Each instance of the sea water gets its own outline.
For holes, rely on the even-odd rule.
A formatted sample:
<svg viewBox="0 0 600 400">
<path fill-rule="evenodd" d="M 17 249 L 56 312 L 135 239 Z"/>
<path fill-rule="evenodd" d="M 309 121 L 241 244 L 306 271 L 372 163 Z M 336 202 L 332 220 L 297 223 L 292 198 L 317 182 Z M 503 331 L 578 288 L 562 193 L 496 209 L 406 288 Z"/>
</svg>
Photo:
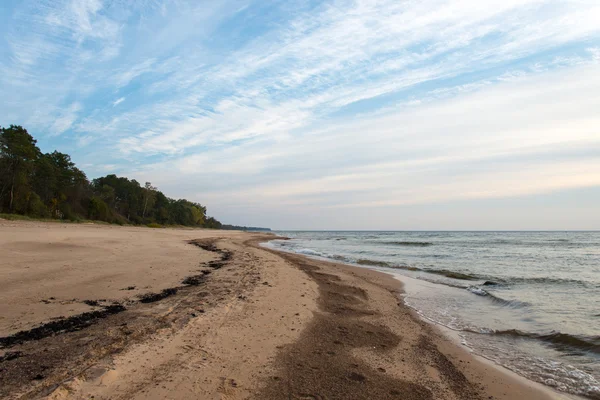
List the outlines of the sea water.
<svg viewBox="0 0 600 400">
<path fill-rule="evenodd" d="M 383 271 L 405 279 L 405 303 L 426 318 L 459 332 L 463 343 L 477 353 L 527 378 L 553 387 L 558 390 L 600 400 L 600 232 L 301 232 L 277 232 L 292 239 L 271 241 L 268 246 L 282 250 Z"/>
</svg>

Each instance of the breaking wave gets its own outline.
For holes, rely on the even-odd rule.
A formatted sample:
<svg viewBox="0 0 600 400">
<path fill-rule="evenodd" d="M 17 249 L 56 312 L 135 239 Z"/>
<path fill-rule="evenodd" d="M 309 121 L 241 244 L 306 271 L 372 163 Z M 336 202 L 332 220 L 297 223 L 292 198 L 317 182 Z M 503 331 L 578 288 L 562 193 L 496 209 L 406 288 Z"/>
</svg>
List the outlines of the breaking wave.
<svg viewBox="0 0 600 400">
<path fill-rule="evenodd" d="M 529 303 L 517 300 L 507 300 L 494 295 L 485 290 L 480 287 L 476 286 L 470 286 L 466 288 L 469 292 L 484 297 L 499 305 L 515 308 L 519 308 L 524 307 L 529 305 Z"/>
<path fill-rule="evenodd" d="M 359 259 L 355 262 L 360 265 L 365 265 L 383 267 L 392 267 L 389 263 L 382 261 L 373 260 L 367 259 Z"/>
<path fill-rule="evenodd" d="M 515 329 L 510 329 L 508 330 L 503 330 L 487 332 L 475 332 L 478 333 L 482 333 L 521 338 L 528 338 L 542 341 L 559 350 L 566 351 L 576 350 L 600 354 L 600 336 L 595 336 L 591 337 L 585 336 L 573 335 L 554 331 L 549 333 L 535 333 L 525 332 Z"/>
</svg>

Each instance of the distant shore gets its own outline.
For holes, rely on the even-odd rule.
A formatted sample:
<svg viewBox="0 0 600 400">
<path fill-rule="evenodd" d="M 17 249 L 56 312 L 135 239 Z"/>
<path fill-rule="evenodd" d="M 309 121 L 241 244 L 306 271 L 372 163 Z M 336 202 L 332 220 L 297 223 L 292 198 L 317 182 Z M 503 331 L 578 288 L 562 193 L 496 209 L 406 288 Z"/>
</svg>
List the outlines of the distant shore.
<svg viewBox="0 0 600 400">
<path fill-rule="evenodd" d="M 0 220 L 0 249 L 3 255 L 0 271 L 0 398 L 105 399 L 217 398 L 240 399 L 322 398 L 335 399 L 539 399 L 566 398 L 473 357 L 460 346 L 414 315 L 400 300 L 401 283 L 390 276 L 362 268 L 325 262 L 262 248 L 258 243 L 275 237 L 269 234 L 232 231 L 139 228 L 98 225 L 78 225 Z"/>
</svg>

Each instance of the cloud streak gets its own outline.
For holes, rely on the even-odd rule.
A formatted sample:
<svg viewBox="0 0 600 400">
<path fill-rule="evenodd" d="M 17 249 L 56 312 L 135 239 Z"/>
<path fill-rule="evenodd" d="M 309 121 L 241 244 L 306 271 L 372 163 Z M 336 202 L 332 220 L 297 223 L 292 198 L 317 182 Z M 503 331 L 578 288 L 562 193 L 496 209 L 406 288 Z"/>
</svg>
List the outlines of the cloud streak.
<svg viewBox="0 0 600 400">
<path fill-rule="evenodd" d="M 120 97 L 120 98 L 114 101 L 113 103 L 113 107 L 114 107 L 118 105 L 124 101 L 125 101 L 125 97 Z"/>
</svg>

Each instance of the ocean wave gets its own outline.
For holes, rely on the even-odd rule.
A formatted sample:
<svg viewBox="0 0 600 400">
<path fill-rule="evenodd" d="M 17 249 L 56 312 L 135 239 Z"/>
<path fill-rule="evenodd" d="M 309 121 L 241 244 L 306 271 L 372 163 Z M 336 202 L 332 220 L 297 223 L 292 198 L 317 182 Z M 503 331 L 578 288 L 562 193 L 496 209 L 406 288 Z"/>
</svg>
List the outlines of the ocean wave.
<svg viewBox="0 0 600 400">
<path fill-rule="evenodd" d="M 381 265 L 389 268 L 394 269 L 398 269 L 412 271 L 417 271 L 424 272 L 432 274 L 444 276 L 450 278 L 461 280 L 467 280 L 471 281 L 476 280 L 483 280 L 479 277 L 474 275 L 452 271 L 444 269 L 424 269 L 412 266 L 402 265 Z M 437 283 L 443 283 L 442 281 Z M 451 286 L 456 286 L 454 285 L 448 285 Z"/>
<path fill-rule="evenodd" d="M 512 246 L 539 247 L 549 247 L 553 248 L 562 247 L 569 248 L 595 245 L 598 243 L 575 241 L 568 239 L 561 239 L 531 240 L 507 239 L 468 240 L 443 240 L 443 239 L 435 243 L 437 244 L 459 248 L 466 247 L 480 248 Z"/>
<path fill-rule="evenodd" d="M 462 280 L 482 280 L 482 278 L 478 276 L 449 270 L 445 269 L 423 269 L 423 271 L 428 273 L 445 276 L 450 278 Z"/>
<path fill-rule="evenodd" d="M 539 340 L 549 344 L 556 349 L 565 351 L 576 350 L 600 354 L 600 336 L 587 336 L 573 335 L 554 331 L 545 334 L 525 332 L 515 329 L 506 330 L 488 332 L 495 335 L 509 336 Z"/>
<path fill-rule="evenodd" d="M 298 244 L 293 241 L 277 242 L 277 246 L 286 247 L 297 253 L 312 256 L 329 258 L 338 261 L 352 263 L 356 263 L 360 265 L 381 267 L 411 271 L 420 271 L 453 279 L 464 281 L 479 281 L 483 282 L 478 286 L 500 286 L 523 285 L 575 285 L 586 288 L 596 289 L 600 289 L 600 283 L 575 278 L 559 277 L 499 276 L 484 274 L 475 274 L 471 272 L 461 272 L 443 268 L 439 269 L 433 268 L 422 268 L 400 265 L 390 262 L 374 260 L 369 257 L 372 251 L 355 251 L 355 254 L 363 254 L 367 256 L 356 260 L 353 257 L 340 255 L 333 255 L 308 248 L 294 248 Z M 421 246 L 429 242 L 385 242 L 388 243 L 403 243 L 407 245 Z"/>
<path fill-rule="evenodd" d="M 487 280 L 482 283 L 482 286 L 498 286 L 503 284 L 495 281 Z"/>
<path fill-rule="evenodd" d="M 482 288 L 477 286 L 470 286 L 465 288 L 470 292 L 479 296 L 485 297 L 495 303 L 504 306 L 514 308 L 519 308 L 524 307 L 529 305 L 529 303 L 524 302 L 517 300 L 507 300 L 494 295 Z"/>
<path fill-rule="evenodd" d="M 304 255 L 308 256 L 326 258 L 337 261 L 348 263 L 352 262 L 352 260 L 342 255 L 330 254 L 322 252 L 307 248 L 294 249 L 295 253 Z"/>
<path fill-rule="evenodd" d="M 515 277 L 513 276 L 501 277 L 489 275 L 468 274 L 444 269 L 423 269 L 424 272 L 440 275 L 461 280 L 478 280 L 483 281 L 482 286 L 505 286 L 515 284 L 533 284 L 556 285 L 579 285 L 588 288 L 600 288 L 600 284 L 578 279 L 568 278 L 542 277 Z"/>
<path fill-rule="evenodd" d="M 347 257 L 340 255 L 331 255 L 329 258 L 339 261 L 345 262 L 349 262 L 352 261 L 347 258 Z"/>
<path fill-rule="evenodd" d="M 404 265 L 391 265 L 387 268 L 396 269 L 398 269 L 412 271 L 423 271 L 422 269 L 417 267 Z"/>
<path fill-rule="evenodd" d="M 433 243 L 431 242 L 415 241 L 383 241 L 380 243 L 387 244 L 401 246 L 424 247 L 433 245 Z"/>
<path fill-rule="evenodd" d="M 480 288 L 475 286 L 471 286 L 467 288 L 468 291 L 479 296 L 488 296 L 489 294 L 488 292 L 483 289 Z"/>
<path fill-rule="evenodd" d="M 596 287 L 596 288 L 600 287 L 600 284 L 595 284 L 592 282 L 577 279 L 569 278 L 540 277 L 507 277 L 500 280 L 506 283 L 512 283 L 535 284 L 550 284 L 554 285 L 573 284 L 592 288 Z"/>
<path fill-rule="evenodd" d="M 297 253 L 312 256 L 324 257 L 325 256 L 324 254 L 314 250 L 306 248 L 301 248 L 303 249 L 298 249 L 294 251 Z"/>
<path fill-rule="evenodd" d="M 365 265 L 383 267 L 391 267 L 389 263 L 382 261 L 366 259 L 359 259 L 355 262 L 360 265 Z"/>
<path fill-rule="evenodd" d="M 518 277 L 512 276 L 500 277 L 485 275 L 479 275 L 478 278 L 485 281 L 482 285 L 489 286 L 504 286 L 518 284 L 523 284 L 527 285 L 531 284 L 554 285 L 578 285 L 587 288 L 600 288 L 600 284 L 583 280 L 570 278 L 540 277 Z"/>
</svg>

